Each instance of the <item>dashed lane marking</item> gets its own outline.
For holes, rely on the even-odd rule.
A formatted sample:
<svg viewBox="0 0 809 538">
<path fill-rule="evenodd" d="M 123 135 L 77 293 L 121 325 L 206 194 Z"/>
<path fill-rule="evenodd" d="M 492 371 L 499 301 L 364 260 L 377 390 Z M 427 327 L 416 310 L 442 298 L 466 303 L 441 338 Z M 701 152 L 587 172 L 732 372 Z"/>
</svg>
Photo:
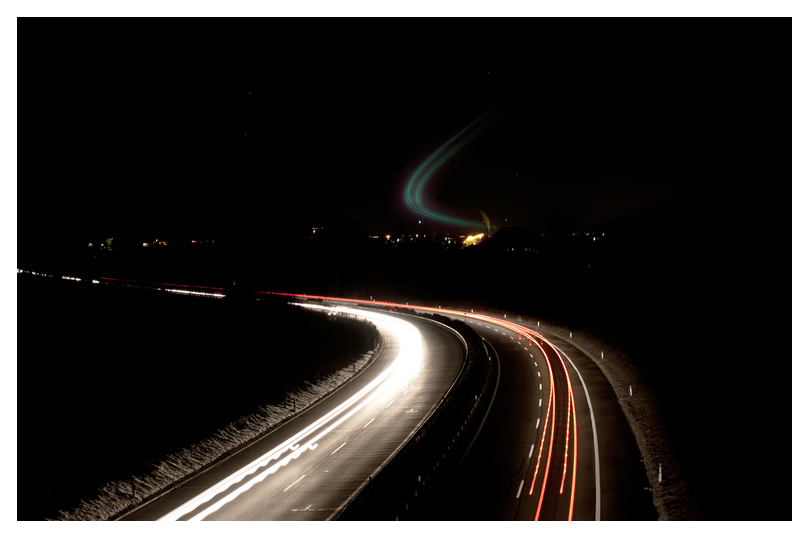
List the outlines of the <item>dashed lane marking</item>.
<svg viewBox="0 0 809 538">
<path fill-rule="evenodd" d="M 286 487 L 283 491 L 286 492 L 304 478 L 307 475 L 302 475 L 302 476 Z"/>
</svg>

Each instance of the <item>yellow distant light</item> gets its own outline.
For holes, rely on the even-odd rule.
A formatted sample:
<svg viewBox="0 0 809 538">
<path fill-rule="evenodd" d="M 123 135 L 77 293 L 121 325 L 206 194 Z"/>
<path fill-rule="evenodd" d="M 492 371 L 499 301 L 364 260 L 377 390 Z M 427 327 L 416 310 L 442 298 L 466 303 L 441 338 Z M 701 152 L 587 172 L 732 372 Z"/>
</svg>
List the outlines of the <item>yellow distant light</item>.
<svg viewBox="0 0 809 538">
<path fill-rule="evenodd" d="M 481 233 L 480 234 L 474 235 L 469 236 L 464 239 L 464 245 L 471 245 L 479 243 L 482 238 L 483 238 L 485 234 Z"/>
</svg>

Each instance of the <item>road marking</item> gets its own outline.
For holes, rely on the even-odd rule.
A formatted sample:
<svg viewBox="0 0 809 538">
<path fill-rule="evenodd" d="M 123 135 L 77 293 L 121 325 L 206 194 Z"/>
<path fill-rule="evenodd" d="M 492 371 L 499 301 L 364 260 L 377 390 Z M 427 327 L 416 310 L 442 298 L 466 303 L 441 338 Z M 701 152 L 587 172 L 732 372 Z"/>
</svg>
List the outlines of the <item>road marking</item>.
<svg viewBox="0 0 809 538">
<path fill-rule="evenodd" d="M 333 451 L 330 455 L 332 455 L 336 453 L 338 451 L 344 446 L 348 443 L 343 443 Z"/>
<path fill-rule="evenodd" d="M 539 367 L 538 366 L 536 362 L 535 360 L 534 363 L 535 367 Z"/>
<path fill-rule="evenodd" d="M 540 382 L 539 387 L 539 389 L 542 390 L 542 385 Z"/>
<path fill-rule="evenodd" d="M 375 420 L 375 418 L 372 418 L 371 420 L 366 423 L 363 427 L 364 428 L 368 426 L 369 424 Z"/>
<path fill-rule="evenodd" d="M 521 480 L 521 482 L 517 493 L 516 498 L 519 498 L 524 484 L 524 480 Z"/>
<path fill-rule="evenodd" d="M 536 428 L 534 429 L 538 429 L 540 422 L 540 418 L 537 418 Z"/>
<path fill-rule="evenodd" d="M 593 435 L 594 454 L 595 466 L 596 512 L 595 517 L 596 521 L 600 521 L 601 511 L 601 498 L 600 475 L 599 453 L 596 426 L 592 405 L 587 387 L 577 367 L 564 351 L 555 346 L 553 346 L 557 349 L 566 357 L 568 361 L 577 373 L 585 393 L 589 408 Z"/>
<path fill-rule="evenodd" d="M 534 447 L 534 444 L 532 444 L 529 451 L 528 459 L 530 459 L 532 455 Z"/>
<path fill-rule="evenodd" d="M 527 347 L 523 346 L 526 351 L 527 351 Z"/>
<path fill-rule="evenodd" d="M 396 399 L 394 399 L 390 401 L 385 407 L 386 410 L 395 400 Z"/>
<path fill-rule="evenodd" d="M 539 407 L 541 407 L 542 402 L 542 398 L 540 398 L 539 401 Z"/>
<path fill-rule="evenodd" d="M 286 487 L 283 491 L 285 492 L 291 488 L 304 478 L 307 475 L 302 475 L 302 476 L 292 483 Z"/>
</svg>

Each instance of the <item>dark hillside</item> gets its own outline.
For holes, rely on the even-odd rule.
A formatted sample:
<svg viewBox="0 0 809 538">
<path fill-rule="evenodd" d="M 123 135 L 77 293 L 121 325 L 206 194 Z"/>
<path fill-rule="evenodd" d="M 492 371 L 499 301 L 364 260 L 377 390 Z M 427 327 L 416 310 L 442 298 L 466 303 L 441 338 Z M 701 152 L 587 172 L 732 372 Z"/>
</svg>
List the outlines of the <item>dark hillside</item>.
<svg viewBox="0 0 809 538">
<path fill-rule="evenodd" d="M 54 518 L 58 510 L 74 508 L 80 499 L 89 500 L 103 484 L 142 473 L 164 456 L 205 438 L 232 420 L 255 411 L 259 405 L 283 401 L 285 388 L 292 389 L 304 379 L 312 380 L 344 366 L 373 347 L 377 330 L 363 322 L 337 318 L 283 304 L 223 299 L 219 300 L 18 275 L 18 428 L 19 520 Z"/>
<path fill-rule="evenodd" d="M 789 491 L 790 473 L 770 474 L 764 465 L 789 452 L 789 438 L 776 424 L 789 423 L 790 389 L 765 389 L 760 386 L 765 365 L 777 365 L 776 373 L 787 370 L 787 357 L 779 349 L 776 329 L 783 325 L 783 310 L 775 301 L 786 294 L 775 277 L 778 248 L 773 230 L 777 229 L 768 195 L 729 196 L 725 190 L 706 187 L 648 208 L 647 210 L 567 235 L 563 233 L 564 216 L 556 215 L 543 232 L 518 227 L 500 229 L 477 247 L 448 249 L 436 245 L 370 243 L 360 232 L 347 226 L 309 241 L 294 234 L 256 246 L 235 242 L 192 252 L 168 249 L 98 252 L 95 258 L 85 252 L 52 250 L 48 253 L 25 253 L 34 267 L 49 265 L 67 273 L 231 287 L 235 281 L 245 295 L 252 289 L 436 305 L 474 305 L 529 315 L 580 332 L 588 332 L 629 356 L 644 384 L 654 388 L 666 428 L 677 441 L 676 451 L 692 484 L 692 495 L 701 512 L 690 516 L 712 519 L 791 519 L 790 505 L 774 495 L 756 501 L 754 511 L 747 495 L 752 490 L 776 487 Z M 170 367 L 169 377 L 182 379 L 193 371 L 194 354 L 181 353 L 179 339 L 217 337 L 240 346 L 254 336 L 264 338 L 269 325 L 233 323 L 231 330 L 221 331 L 216 324 L 203 332 L 190 320 L 184 328 L 175 319 L 143 322 L 119 321 L 120 315 L 97 318 L 71 333 L 83 336 L 72 345 L 128 356 L 120 336 L 136 326 L 141 356 L 156 337 L 172 355 L 192 356 Z M 262 388 L 278 390 L 277 376 Z M 219 357 L 229 354 L 224 349 L 208 355 Z M 259 360 L 254 368 L 266 367 L 266 362 Z"/>
</svg>

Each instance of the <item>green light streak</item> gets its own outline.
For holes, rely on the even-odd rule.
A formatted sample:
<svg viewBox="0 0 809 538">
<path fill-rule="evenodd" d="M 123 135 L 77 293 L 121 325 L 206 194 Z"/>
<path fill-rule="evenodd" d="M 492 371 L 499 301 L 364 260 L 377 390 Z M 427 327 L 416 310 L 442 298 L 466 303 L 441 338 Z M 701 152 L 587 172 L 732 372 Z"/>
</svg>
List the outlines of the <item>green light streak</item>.
<svg viewBox="0 0 809 538">
<path fill-rule="evenodd" d="M 453 225 L 481 228 L 487 227 L 484 222 L 471 221 L 440 214 L 426 207 L 422 199 L 422 192 L 431 176 L 439 169 L 444 162 L 485 130 L 494 120 L 490 119 L 482 123 L 481 122 L 495 111 L 499 106 L 484 114 L 474 121 L 439 148 L 422 163 L 410 179 L 405 190 L 405 203 L 412 211 L 423 217 Z M 468 132 L 479 123 L 481 123 L 474 131 Z"/>
</svg>

